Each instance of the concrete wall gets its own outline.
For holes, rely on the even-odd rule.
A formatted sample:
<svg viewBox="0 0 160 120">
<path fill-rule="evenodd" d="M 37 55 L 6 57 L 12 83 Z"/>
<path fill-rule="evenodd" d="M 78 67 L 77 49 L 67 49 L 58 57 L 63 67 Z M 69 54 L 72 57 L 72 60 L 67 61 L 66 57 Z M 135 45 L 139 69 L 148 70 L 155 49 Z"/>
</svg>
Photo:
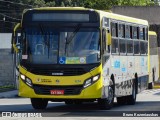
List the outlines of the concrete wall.
<svg viewBox="0 0 160 120">
<path fill-rule="evenodd" d="M 13 67 L 12 69 L 13 64 L 11 50 L 11 33 L 0 33 L 0 88 L 7 86 L 14 86 L 15 84 L 15 82 L 13 80 Z"/>
</svg>

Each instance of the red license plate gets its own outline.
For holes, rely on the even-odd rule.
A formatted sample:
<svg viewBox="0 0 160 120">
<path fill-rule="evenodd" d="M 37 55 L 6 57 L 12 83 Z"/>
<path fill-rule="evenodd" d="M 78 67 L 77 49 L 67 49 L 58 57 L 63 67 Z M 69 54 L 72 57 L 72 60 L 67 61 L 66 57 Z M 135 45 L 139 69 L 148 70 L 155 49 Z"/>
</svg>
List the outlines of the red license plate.
<svg viewBox="0 0 160 120">
<path fill-rule="evenodd" d="M 64 94 L 64 90 L 52 90 L 51 89 L 50 94 L 55 95 L 63 95 Z"/>
</svg>

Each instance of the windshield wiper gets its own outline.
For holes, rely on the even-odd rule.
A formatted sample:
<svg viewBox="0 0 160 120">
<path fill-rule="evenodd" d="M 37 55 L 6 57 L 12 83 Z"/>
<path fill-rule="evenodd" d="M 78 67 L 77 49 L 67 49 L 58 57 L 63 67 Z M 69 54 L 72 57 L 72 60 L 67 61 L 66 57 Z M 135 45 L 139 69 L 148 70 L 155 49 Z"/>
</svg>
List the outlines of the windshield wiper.
<svg viewBox="0 0 160 120">
<path fill-rule="evenodd" d="M 68 46 L 72 41 L 74 37 L 77 33 L 82 25 L 80 22 L 76 27 L 72 34 L 67 38 L 66 36 L 65 50 L 65 55 L 66 53 L 66 51 Z"/>
<path fill-rule="evenodd" d="M 48 57 L 49 59 L 49 54 L 50 44 L 50 40 L 49 42 L 50 38 L 50 34 L 49 32 L 49 37 L 46 35 L 45 34 L 43 26 L 40 24 L 39 23 L 40 29 L 41 31 L 43 35 L 42 34 L 44 41 L 45 44 L 48 48 Z M 46 41 L 45 39 L 46 36 Z"/>
</svg>

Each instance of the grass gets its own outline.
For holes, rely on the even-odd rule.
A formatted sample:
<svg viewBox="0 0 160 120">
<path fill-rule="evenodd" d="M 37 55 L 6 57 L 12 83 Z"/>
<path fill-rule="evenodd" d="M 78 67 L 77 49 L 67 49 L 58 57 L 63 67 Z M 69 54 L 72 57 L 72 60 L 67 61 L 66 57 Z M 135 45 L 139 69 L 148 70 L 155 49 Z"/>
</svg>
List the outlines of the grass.
<svg viewBox="0 0 160 120">
<path fill-rule="evenodd" d="M 11 85 L 7 85 L 5 86 L 0 86 L 0 92 L 4 92 L 8 91 L 16 89 L 15 88 L 15 86 Z"/>
</svg>

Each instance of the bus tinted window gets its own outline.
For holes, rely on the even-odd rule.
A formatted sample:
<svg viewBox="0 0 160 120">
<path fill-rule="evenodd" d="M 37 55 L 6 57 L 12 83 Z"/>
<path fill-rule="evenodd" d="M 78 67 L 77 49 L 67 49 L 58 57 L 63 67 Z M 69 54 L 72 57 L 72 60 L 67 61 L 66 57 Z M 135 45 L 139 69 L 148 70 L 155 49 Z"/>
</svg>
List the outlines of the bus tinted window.
<svg viewBox="0 0 160 120">
<path fill-rule="evenodd" d="M 125 30 L 125 38 L 131 38 L 130 31 L 130 26 L 128 25 L 126 25 Z"/>
<path fill-rule="evenodd" d="M 126 40 L 120 39 L 119 41 L 120 53 L 126 53 Z"/>
<path fill-rule="evenodd" d="M 119 39 L 112 39 L 112 53 L 119 53 L 118 40 Z"/>
<path fill-rule="evenodd" d="M 144 37 L 144 31 L 142 27 L 139 28 L 139 34 L 140 32 L 139 37 L 139 39 L 142 39 L 143 41 Z"/>
<path fill-rule="evenodd" d="M 148 46 L 147 48 L 147 42 L 141 41 L 140 44 L 140 50 L 141 54 L 146 54 L 148 49 L 147 50 Z"/>
<path fill-rule="evenodd" d="M 148 40 L 148 28 L 145 28 L 145 40 Z"/>
<path fill-rule="evenodd" d="M 133 53 L 133 40 L 127 40 L 127 53 Z"/>
<path fill-rule="evenodd" d="M 117 23 L 111 23 L 111 33 L 113 37 L 118 37 L 117 32 Z"/>
<path fill-rule="evenodd" d="M 118 31 L 118 37 L 124 38 L 124 26 L 125 25 L 119 24 Z"/>
<path fill-rule="evenodd" d="M 134 54 L 139 54 L 140 53 L 139 42 L 140 41 L 134 41 Z"/>
<path fill-rule="evenodd" d="M 137 39 L 137 27 L 132 27 L 132 37 L 133 39 Z"/>
</svg>

